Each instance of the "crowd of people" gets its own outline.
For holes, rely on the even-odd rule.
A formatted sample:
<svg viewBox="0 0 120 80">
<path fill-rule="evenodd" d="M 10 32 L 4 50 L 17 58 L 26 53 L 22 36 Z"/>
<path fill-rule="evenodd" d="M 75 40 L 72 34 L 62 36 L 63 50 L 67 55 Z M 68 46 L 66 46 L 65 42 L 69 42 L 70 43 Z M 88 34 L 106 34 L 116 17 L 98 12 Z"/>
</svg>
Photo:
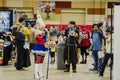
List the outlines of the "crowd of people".
<svg viewBox="0 0 120 80">
<path fill-rule="evenodd" d="M 51 64 L 54 64 L 56 60 L 55 56 L 57 44 L 61 42 L 61 41 L 65 42 L 64 46 L 64 53 L 63 60 L 66 68 L 65 68 L 64 72 L 70 72 L 70 64 L 72 64 L 72 67 L 73 73 L 77 73 L 77 68 L 76 64 L 87 64 L 87 57 L 90 53 L 88 52 L 92 51 L 92 55 L 95 63 L 91 64 L 95 67 L 94 68 L 89 70 L 94 71 L 98 71 L 100 76 L 104 76 L 104 71 L 109 59 L 111 59 L 110 65 L 112 68 L 113 60 L 113 46 L 111 51 L 111 43 L 115 42 L 114 41 L 113 39 L 114 35 L 114 29 L 112 28 L 106 29 L 104 32 L 102 29 L 103 25 L 101 24 L 103 23 L 93 24 L 93 30 L 91 31 L 88 30 L 85 26 L 77 27 L 75 21 L 70 21 L 68 25 L 68 28 L 60 32 L 59 28 L 56 26 L 52 28 L 49 30 L 44 27 L 40 25 L 37 25 L 33 23 L 30 23 L 30 28 L 25 27 L 24 24 L 25 19 L 21 17 L 19 20 L 19 24 L 15 24 L 17 25 L 17 27 L 14 25 L 11 29 L 12 36 L 14 36 L 13 39 L 14 42 L 16 47 L 17 54 L 15 66 L 17 70 L 24 70 L 24 67 L 28 67 L 31 66 L 30 55 L 30 53 L 33 53 L 34 55 L 35 70 L 34 75 L 35 79 L 44 78 L 42 71 L 42 66 L 44 62 L 44 58 L 46 53 L 48 53 L 50 50 Z M 81 53 L 82 61 L 78 61 L 80 60 L 80 55 Z M 111 40 L 111 35 L 113 35 L 112 38 Z M 112 54 L 111 52 L 112 50 Z M 105 57 L 104 55 L 105 53 Z"/>
</svg>

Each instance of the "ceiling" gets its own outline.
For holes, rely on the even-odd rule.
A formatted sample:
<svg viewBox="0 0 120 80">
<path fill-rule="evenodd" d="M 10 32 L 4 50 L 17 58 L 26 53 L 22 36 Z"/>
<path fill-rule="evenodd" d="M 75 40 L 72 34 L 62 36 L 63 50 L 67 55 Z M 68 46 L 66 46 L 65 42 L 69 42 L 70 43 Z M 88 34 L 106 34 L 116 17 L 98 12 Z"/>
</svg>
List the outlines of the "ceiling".
<svg viewBox="0 0 120 80">
<path fill-rule="evenodd" d="M 120 2 L 120 0 L 22 0 L 25 1 L 66 1 L 79 2 L 107 2 L 105 1 L 114 2 Z"/>
</svg>

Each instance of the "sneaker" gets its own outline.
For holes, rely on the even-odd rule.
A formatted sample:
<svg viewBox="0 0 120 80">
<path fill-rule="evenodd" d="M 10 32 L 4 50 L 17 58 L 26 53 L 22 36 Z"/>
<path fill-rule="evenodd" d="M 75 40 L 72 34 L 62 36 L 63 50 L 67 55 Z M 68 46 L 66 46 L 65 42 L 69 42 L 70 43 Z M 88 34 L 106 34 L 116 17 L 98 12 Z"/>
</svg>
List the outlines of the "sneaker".
<svg viewBox="0 0 120 80">
<path fill-rule="evenodd" d="M 64 72 L 70 72 L 70 70 L 69 69 L 65 69 Z"/>
<path fill-rule="evenodd" d="M 99 78 L 103 78 L 103 75 L 99 74 Z"/>
<path fill-rule="evenodd" d="M 75 70 L 73 70 L 73 73 L 77 73 L 77 71 Z"/>
<path fill-rule="evenodd" d="M 81 64 L 85 64 L 85 62 L 83 61 L 81 62 L 79 63 Z"/>
<path fill-rule="evenodd" d="M 85 60 L 84 63 L 87 64 L 87 60 Z"/>
<path fill-rule="evenodd" d="M 94 68 L 92 69 L 88 69 L 91 71 L 98 71 L 98 70 Z"/>
</svg>

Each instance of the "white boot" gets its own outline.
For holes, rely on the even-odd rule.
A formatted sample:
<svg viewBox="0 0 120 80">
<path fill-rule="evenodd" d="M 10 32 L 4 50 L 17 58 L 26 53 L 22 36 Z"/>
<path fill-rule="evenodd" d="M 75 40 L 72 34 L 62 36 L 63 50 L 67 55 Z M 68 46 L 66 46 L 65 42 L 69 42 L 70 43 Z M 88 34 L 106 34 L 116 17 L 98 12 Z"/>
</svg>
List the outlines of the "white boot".
<svg viewBox="0 0 120 80">
<path fill-rule="evenodd" d="M 42 69 L 43 63 L 40 63 L 39 66 L 39 74 L 40 78 L 41 78 L 45 77 L 43 75 Z"/>
<path fill-rule="evenodd" d="M 34 71 L 35 74 L 34 75 L 35 79 L 39 79 L 39 64 L 35 64 L 35 73 Z"/>
</svg>

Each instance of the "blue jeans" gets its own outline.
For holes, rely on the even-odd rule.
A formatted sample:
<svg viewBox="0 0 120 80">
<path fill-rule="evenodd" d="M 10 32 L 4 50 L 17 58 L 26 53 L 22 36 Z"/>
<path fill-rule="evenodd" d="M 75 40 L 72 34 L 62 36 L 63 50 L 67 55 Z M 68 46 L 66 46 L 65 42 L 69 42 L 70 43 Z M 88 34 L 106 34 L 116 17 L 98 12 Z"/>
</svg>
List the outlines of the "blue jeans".
<svg viewBox="0 0 120 80">
<path fill-rule="evenodd" d="M 92 53 L 94 60 L 94 68 L 97 70 L 101 70 L 102 60 L 102 58 L 98 58 L 98 54 L 99 50 L 93 50 Z M 99 66 L 98 64 L 99 62 Z"/>
</svg>

